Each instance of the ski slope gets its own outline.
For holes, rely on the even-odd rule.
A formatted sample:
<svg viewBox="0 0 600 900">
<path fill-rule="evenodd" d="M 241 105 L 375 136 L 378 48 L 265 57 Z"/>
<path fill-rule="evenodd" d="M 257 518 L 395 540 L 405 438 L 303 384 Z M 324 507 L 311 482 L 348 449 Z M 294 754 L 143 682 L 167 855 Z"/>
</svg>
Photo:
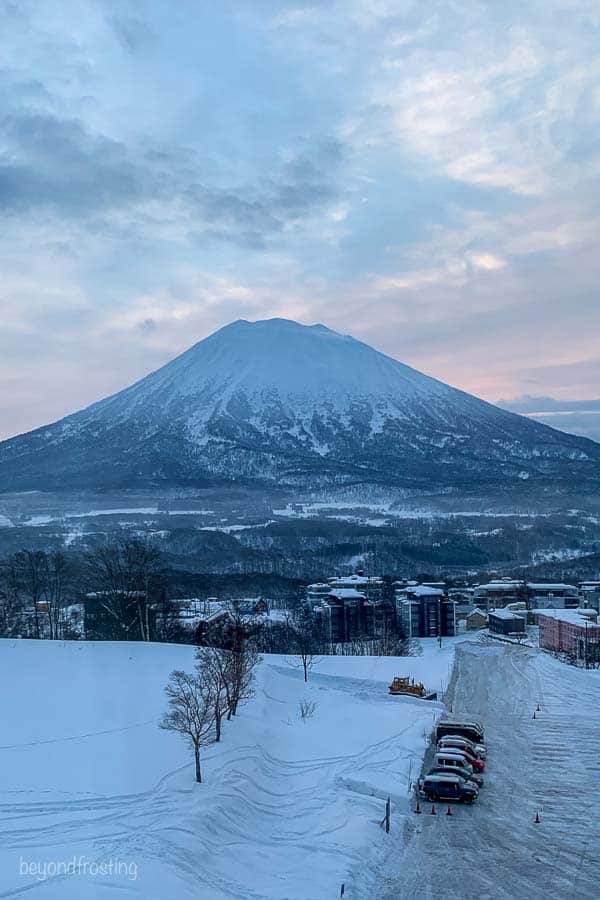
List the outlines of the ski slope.
<svg viewBox="0 0 600 900">
<path fill-rule="evenodd" d="M 259 668 L 255 698 L 244 707 L 237 721 L 225 725 L 223 743 L 207 748 L 204 757 L 204 785 L 195 785 L 189 753 L 179 738 L 156 728 L 164 706 L 163 687 L 172 668 L 190 668 L 194 649 L 175 645 L 111 643 L 69 643 L 0 640 L 0 719 L 2 723 L 0 781 L 0 898 L 26 896 L 62 900 L 140 897 L 146 900 L 318 900 L 338 895 L 343 882 L 347 897 L 370 897 L 386 843 L 380 823 L 388 793 L 392 798 L 395 831 L 410 812 L 409 780 L 416 777 L 428 735 L 441 704 L 387 696 L 387 684 L 395 674 L 409 674 L 437 690 L 448 680 L 455 643 L 423 642 L 424 655 L 410 658 L 330 657 L 321 659 L 305 686 L 300 670 L 283 657 L 265 657 Z M 305 699 L 316 702 L 314 717 L 302 722 L 298 704 Z"/>
</svg>

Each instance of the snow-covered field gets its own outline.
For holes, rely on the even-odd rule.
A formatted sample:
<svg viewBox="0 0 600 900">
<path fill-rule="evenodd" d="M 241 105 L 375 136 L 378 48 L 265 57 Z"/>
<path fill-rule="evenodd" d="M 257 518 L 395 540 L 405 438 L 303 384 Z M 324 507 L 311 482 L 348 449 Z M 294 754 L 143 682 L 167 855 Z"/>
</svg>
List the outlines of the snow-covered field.
<svg viewBox="0 0 600 900">
<path fill-rule="evenodd" d="M 343 882 L 347 898 L 370 898 L 386 845 L 380 823 L 386 795 L 392 795 L 394 832 L 399 834 L 403 816 L 410 816 L 409 780 L 417 776 L 427 737 L 441 704 L 387 696 L 387 684 L 394 675 L 409 674 L 437 690 L 448 681 L 455 642 L 423 641 L 424 655 L 410 658 L 332 657 L 322 658 L 305 686 L 300 670 L 281 657 L 265 657 L 259 669 L 255 699 L 244 707 L 238 721 L 226 724 L 223 743 L 207 748 L 204 759 L 205 784 L 195 785 L 189 755 L 179 738 L 156 728 L 164 707 L 163 686 L 172 667 L 191 667 L 193 648 L 169 645 L 66 643 L 1 640 L 0 645 L 0 720 L 2 724 L 0 782 L 0 897 L 11 897 L 33 889 L 35 896 L 60 900 L 134 896 L 150 900 L 234 900 L 318 900 L 338 896 Z M 299 716 L 299 702 L 306 699 L 316 703 L 314 716 L 304 722 Z"/>
</svg>

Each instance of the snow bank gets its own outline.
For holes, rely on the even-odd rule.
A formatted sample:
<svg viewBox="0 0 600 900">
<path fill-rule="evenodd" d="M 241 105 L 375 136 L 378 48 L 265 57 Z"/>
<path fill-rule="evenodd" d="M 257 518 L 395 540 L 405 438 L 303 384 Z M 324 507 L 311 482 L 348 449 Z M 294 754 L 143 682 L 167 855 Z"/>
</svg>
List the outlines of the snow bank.
<svg viewBox="0 0 600 900">
<path fill-rule="evenodd" d="M 196 786 L 187 750 L 176 736 L 160 731 L 156 725 L 164 707 L 163 686 L 172 667 L 190 667 L 194 650 L 183 646 L 104 643 L 64 643 L 0 640 L 0 675 L 6 688 L 0 701 L 2 724 L 0 783 L 0 896 L 31 887 L 46 873 L 42 896 L 63 900 L 97 898 L 115 887 L 148 900 L 168 898 L 315 900 L 339 895 L 340 884 L 345 881 L 347 897 L 369 897 L 376 868 L 387 844 L 380 823 L 387 794 L 392 795 L 394 840 L 402 834 L 402 817 L 409 811 L 409 780 L 417 776 L 428 733 L 441 704 L 388 696 L 386 686 L 394 675 L 409 675 L 438 691 L 448 678 L 455 641 L 422 641 L 423 655 L 409 658 L 322 657 L 305 686 L 301 671 L 283 657 L 265 656 L 258 672 L 256 695 L 234 723 L 226 723 L 223 744 L 208 747 L 204 757 L 205 784 Z M 316 703 L 314 715 L 304 722 L 298 713 L 302 699 Z M 72 863 L 75 874 L 50 876 L 61 864 Z"/>
</svg>

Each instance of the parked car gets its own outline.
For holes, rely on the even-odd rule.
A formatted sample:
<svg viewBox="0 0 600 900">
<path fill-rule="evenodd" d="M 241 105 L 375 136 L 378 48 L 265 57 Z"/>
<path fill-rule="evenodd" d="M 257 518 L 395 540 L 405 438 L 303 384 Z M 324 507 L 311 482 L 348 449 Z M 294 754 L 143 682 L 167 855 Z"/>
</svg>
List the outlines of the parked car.
<svg viewBox="0 0 600 900">
<path fill-rule="evenodd" d="M 433 764 L 435 768 L 439 767 L 452 769 L 456 770 L 465 777 L 476 782 L 480 788 L 483 784 L 483 779 L 480 774 L 474 772 L 473 768 L 464 757 L 458 753 L 453 753 L 441 751 L 435 754 Z"/>
<path fill-rule="evenodd" d="M 475 774 L 470 775 L 460 768 L 449 766 L 433 766 L 427 774 L 430 775 L 457 775 L 467 782 L 475 786 L 479 792 L 482 786 L 480 776 L 474 775 Z"/>
<path fill-rule="evenodd" d="M 438 745 L 438 751 L 448 751 L 458 753 L 465 758 L 468 763 L 473 767 L 474 771 L 482 773 L 485 769 L 485 765 L 484 761 L 475 756 L 464 746 L 457 740 L 447 743 L 443 739 Z"/>
<path fill-rule="evenodd" d="M 454 800 L 470 804 L 478 797 L 478 788 L 473 782 L 467 781 L 458 775 L 450 773 L 434 773 L 426 776 L 421 782 L 420 789 L 430 802 L 434 802 L 438 800 L 450 801 Z"/>
<path fill-rule="evenodd" d="M 473 742 L 462 736 L 453 734 L 443 736 L 438 742 L 438 747 L 442 746 L 453 747 L 451 746 L 459 747 L 468 751 L 471 755 L 485 761 L 487 755 L 487 751 L 484 745 Z"/>
<path fill-rule="evenodd" d="M 439 723 L 436 729 L 436 742 L 446 735 L 459 735 L 465 737 L 475 743 L 484 744 L 484 732 L 480 723 L 469 721 L 470 722 L 460 721 L 444 721 Z"/>
</svg>

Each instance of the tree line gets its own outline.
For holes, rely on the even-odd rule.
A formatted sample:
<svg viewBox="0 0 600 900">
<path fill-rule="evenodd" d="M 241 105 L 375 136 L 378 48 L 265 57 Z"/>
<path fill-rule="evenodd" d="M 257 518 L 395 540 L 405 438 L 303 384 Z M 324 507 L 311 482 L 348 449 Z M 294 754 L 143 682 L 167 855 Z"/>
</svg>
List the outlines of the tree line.
<svg viewBox="0 0 600 900">
<path fill-rule="evenodd" d="M 177 614 L 166 595 L 162 553 L 151 541 L 135 537 L 122 537 L 81 554 L 67 554 L 64 549 L 42 550 L 22 549 L 0 560 L 0 636 L 55 640 L 79 638 L 117 640 L 183 640 Z M 85 632 L 82 617 L 83 604 L 85 604 Z"/>
</svg>

